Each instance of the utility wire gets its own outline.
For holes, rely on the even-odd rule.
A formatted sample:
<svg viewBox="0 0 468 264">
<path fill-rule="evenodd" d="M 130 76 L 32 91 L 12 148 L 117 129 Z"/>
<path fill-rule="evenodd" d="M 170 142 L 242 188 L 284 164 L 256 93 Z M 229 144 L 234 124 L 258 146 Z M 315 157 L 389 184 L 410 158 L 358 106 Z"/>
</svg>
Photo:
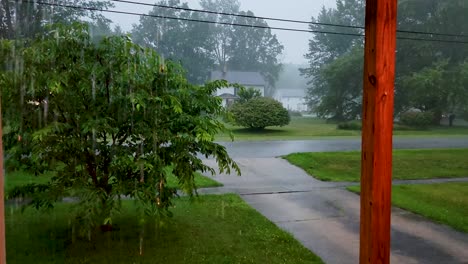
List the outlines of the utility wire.
<svg viewBox="0 0 468 264">
<path fill-rule="evenodd" d="M 143 3 L 134 1 L 126 0 L 111 0 L 109 1 L 138 5 L 156 7 L 169 9 L 189 11 L 203 13 L 219 15 L 238 17 L 267 20 L 273 21 L 288 22 L 293 23 L 318 25 L 344 28 L 361 29 L 365 29 L 365 27 L 361 26 L 344 25 L 340 24 L 327 23 L 288 19 L 257 16 L 240 14 L 221 12 L 189 8 L 181 7 L 170 6 L 166 5 L 156 4 Z M 423 35 L 437 36 L 456 37 L 464 37 L 468 38 L 468 35 L 458 34 L 427 32 L 407 30 L 397 30 L 398 33 L 418 34 Z"/>
<path fill-rule="evenodd" d="M 211 14 L 229 16 L 246 18 L 267 20 L 285 22 L 304 24 L 309 24 L 329 26 L 348 28 L 363 29 L 363 27 L 359 26 L 343 25 L 327 23 L 312 22 L 297 20 L 278 18 L 265 17 L 240 14 L 221 12 L 189 8 L 172 6 L 157 4 L 142 3 L 140 2 L 125 0 L 109 0 L 111 1 L 139 5 L 156 7 L 163 8 L 188 11 L 204 13 Z"/>
<path fill-rule="evenodd" d="M 166 16 L 146 14 L 125 11 L 109 10 L 102 9 L 90 7 L 79 6 L 63 4 L 43 2 L 39 1 L 25 1 L 25 2 L 51 6 L 68 8 L 84 10 L 104 12 L 131 15 L 150 17 L 183 21 L 196 22 L 202 23 L 223 25 L 243 27 L 252 28 L 271 29 L 276 30 L 297 32 L 316 33 L 320 34 L 343 35 L 348 36 L 363 37 L 365 34 L 353 33 L 338 32 L 315 30 L 310 30 L 289 28 L 279 27 L 275 27 L 256 25 L 252 25 L 233 23 L 221 22 L 215 21 L 211 21 L 196 19 L 185 18 Z M 398 39 L 420 41 L 436 42 L 453 43 L 464 44 L 468 44 L 468 41 L 455 40 L 433 39 L 420 38 L 406 37 L 397 37 Z"/>
<path fill-rule="evenodd" d="M 34 2 L 32 1 L 25 1 L 25 2 L 51 6 L 68 8 L 85 10 L 92 11 L 96 11 L 113 13 L 131 15 L 150 17 L 184 21 L 197 22 L 211 24 L 215 24 L 231 26 L 235 26 L 253 28 L 269 29 L 287 31 L 328 34 L 341 35 L 356 36 L 360 37 L 364 36 L 363 34 L 355 33 L 336 32 L 330 31 L 308 30 L 304 29 L 298 29 L 279 27 L 274 27 L 258 25 L 252 25 L 233 23 L 222 22 L 216 21 L 212 21 L 197 19 L 186 18 L 167 16 L 146 14 L 133 12 L 113 10 L 108 10 L 90 7 L 79 6 L 63 4 L 43 2 L 39 1 Z"/>
</svg>

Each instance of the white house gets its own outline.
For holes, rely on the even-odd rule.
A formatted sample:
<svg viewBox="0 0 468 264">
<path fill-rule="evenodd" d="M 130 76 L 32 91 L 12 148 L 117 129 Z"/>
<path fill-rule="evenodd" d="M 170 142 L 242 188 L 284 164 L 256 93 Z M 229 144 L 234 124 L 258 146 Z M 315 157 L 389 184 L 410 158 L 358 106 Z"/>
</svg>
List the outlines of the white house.
<svg viewBox="0 0 468 264">
<path fill-rule="evenodd" d="M 265 95 L 266 82 L 262 75 L 258 72 L 252 72 L 230 71 L 212 71 L 211 73 L 210 80 L 225 80 L 231 83 L 235 83 L 243 86 L 247 88 L 253 88 L 261 92 L 261 96 Z M 237 93 L 238 88 L 232 87 L 228 87 L 217 90 L 216 95 L 223 98 L 223 106 L 228 106 L 232 104 L 237 98 Z"/>
<path fill-rule="evenodd" d="M 282 103 L 283 107 L 291 111 L 296 111 L 303 112 L 308 111 L 307 103 L 305 97 L 306 95 L 305 90 L 301 89 L 277 89 L 274 98 L 278 101 Z"/>
</svg>

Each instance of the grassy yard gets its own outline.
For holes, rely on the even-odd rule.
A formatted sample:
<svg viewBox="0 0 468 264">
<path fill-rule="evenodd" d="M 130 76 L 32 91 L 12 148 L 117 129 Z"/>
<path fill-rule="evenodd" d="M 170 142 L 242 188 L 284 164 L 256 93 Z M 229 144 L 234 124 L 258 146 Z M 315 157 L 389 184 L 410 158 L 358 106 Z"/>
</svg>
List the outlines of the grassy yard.
<svg viewBox="0 0 468 264">
<path fill-rule="evenodd" d="M 341 130 L 337 129 L 337 124 L 329 123 L 322 119 L 306 117 L 297 117 L 292 119 L 289 125 L 282 127 L 269 127 L 262 131 L 257 131 L 230 125 L 227 127 L 232 130 L 236 140 L 242 141 L 249 140 L 289 140 L 312 139 L 320 137 L 357 137 L 361 135 L 360 130 Z M 426 137 L 437 136 L 468 136 L 468 126 L 456 126 L 452 127 L 444 126 L 428 128 L 427 130 L 395 130 L 393 135 L 402 136 L 422 136 Z M 227 134 L 220 134 L 216 139 L 220 141 L 231 141 Z"/>
<path fill-rule="evenodd" d="M 261 131 L 257 131 L 235 126 L 229 125 L 228 126 L 232 131 L 236 140 L 277 140 L 300 139 L 307 139 L 328 136 L 359 136 L 361 131 L 340 130 L 336 129 L 336 124 L 328 124 L 323 120 L 315 118 L 292 118 L 291 122 L 289 125 L 282 127 L 269 127 Z M 223 141 L 224 140 L 229 140 L 229 136 L 222 134 L 217 137 L 217 140 Z"/>
<path fill-rule="evenodd" d="M 304 247 L 289 234 L 281 230 L 245 203 L 236 195 L 224 195 L 220 196 L 201 196 L 191 203 L 187 197 L 177 200 L 173 209 L 174 217 L 156 230 L 154 224 L 139 225 L 139 216 L 132 201 L 125 201 L 121 214 L 114 219 L 115 231 L 104 233 L 98 232 L 92 242 L 81 239 L 73 239 L 68 211 L 73 204 L 59 204 L 51 214 L 40 213 L 32 209 L 28 209 L 22 214 L 20 209 L 6 208 L 7 252 L 8 263 L 34 264 L 49 263 L 205 263 L 323 263 L 320 259 Z"/>
<path fill-rule="evenodd" d="M 468 177 L 468 149 L 438 149 L 436 150 L 395 150 L 393 153 L 393 179 L 420 179 L 443 178 Z M 283 157 L 291 163 L 303 169 L 309 174 L 320 180 L 329 181 L 360 181 L 360 152 L 329 152 L 325 153 L 295 153 Z"/>
<path fill-rule="evenodd" d="M 393 186 L 392 195 L 392 203 L 396 206 L 424 216 L 434 221 L 448 225 L 456 229 L 464 232 L 468 232 L 468 183 L 445 183 L 441 184 L 421 185 L 401 185 Z M 354 192 L 360 192 L 360 186 L 352 186 L 347 188 Z"/>
<path fill-rule="evenodd" d="M 17 186 L 20 186 L 32 183 L 36 183 L 43 184 L 47 183 L 53 175 L 51 172 L 36 176 L 33 174 L 23 171 L 16 171 L 14 172 L 7 172 L 5 178 L 5 187 L 6 193 L 12 189 Z M 215 187 L 222 186 L 222 184 L 216 181 L 211 177 L 204 176 L 200 173 L 196 173 L 195 178 L 196 187 L 200 188 L 211 187 Z M 168 186 L 173 187 L 179 186 L 177 180 L 175 177 L 169 177 L 168 180 Z"/>
</svg>

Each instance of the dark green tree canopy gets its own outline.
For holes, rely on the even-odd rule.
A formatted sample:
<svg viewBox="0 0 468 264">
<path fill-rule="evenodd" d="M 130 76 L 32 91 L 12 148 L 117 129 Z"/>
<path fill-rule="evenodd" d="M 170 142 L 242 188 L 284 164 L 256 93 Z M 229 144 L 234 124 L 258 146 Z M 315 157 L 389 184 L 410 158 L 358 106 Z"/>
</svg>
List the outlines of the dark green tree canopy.
<svg viewBox="0 0 468 264">
<path fill-rule="evenodd" d="M 211 70 L 253 71 L 262 73 L 270 87 L 273 87 L 278 78 L 281 68 L 281 64 L 278 57 L 283 52 L 283 47 L 273 33 L 268 29 L 237 27 L 226 25 L 218 25 L 177 20 L 157 18 L 142 16 L 140 20 L 140 24 L 135 26 L 132 32 L 133 39 L 140 44 L 155 49 L 167 58 L 179 61 L 187 70 L 188 79 L 195 83 L 203 83 L 207 78 Z M 162 16 L 187 18 L 208 21 L 218 21 L 223 23 L 268 26 L 263 19 L 253 19 L 201 13 L 182 10 L 166 9 L 156 7 L 149 13 Z M 200 4 L 203 9 L 211 11 L 249 15 L 255 15 L 250 11 L 242 11 L 239 1 L 215 0 L 201 0 Z M 178 0 L 160 0 L 158 4 L 185 8 L 189 5 Z"/>
<path fill-rule="evenodd" d="M 8 133 L 5 137 L 16 138 L 21 137 L 21 141 L 9 139 L 10 144 L 5 147 L 9 155 L 30 159 L 30 164 L 37 170 L 47 169 L 56 171 L 56 175 L 48 185 L 30 185 L 15 190 L 11 195 L 18 196 L 32 192 L 32 204 L 37 207 L 52 206 L 53 202 L 67 196 L 77 197 L 83 209 L 78 216 L 88 226 L 93 226 L 111 218 L 121 196 L 125 195 L 136 199 L 145 205 L 147 214 L 167 213 L 176 190 L 166 186 L 167 177 L 172 175 L 178 178 L 181 189 L 192 195 L 195 190 L 194 171 L 215 172 L 201 161 L 201 156 L 211 156 L 215 158 L 221 171 L 240 171 L 223 146 L 213 142 L 215 134 L 225 129 L 223 123 L 217 118 L 224 113 L 220 98 L 212 96 L 216 89 L 227 86 L 226 82 L 218 81 L 200 86 L 191 85 L 183 76 L 183 69 L 176 63 L 161 58 L 154 50 L 140 47 L 125 36 L 105 37 L 98 45 L 92 42 L 86 25 L 75 23 L 72 27 L 59 25 L 49 27 L 44 36 L 32 41 L 28 47 L 21 47 L 18 42 L 2 41 L 0 50 L 5 56 L 8 71 L 0 71 L 0 83 L 4 113 L 4 124 Z"/>
<path fill-rule="evenodd" d="M 468 91 L 463 83 L 462 65 L 468 60 L 468 51 L 466 44 L 404 39 L 397 40 L 395 98 L 395 111 L 397 115 L 413 108 L 433 113 L 434 117 L 433 124 L 439 124 L 443 114 L 464 112 L 463 106 L 468 104 Z M 309 106 L 322 117 L 341 119 L 352 119 L 357 117 L 361 108 L 362 87 L 363 37 L 328 34 L 314 34 L 309 44 L 309 52 L 305 55 L 310 64 L 300 72 L 309 79 L 308 100 Z M 466 15 L 468 8 L 465 1 L 408 0 L 399 2 L 398 19 L 398 30 L 429 32 L 446 34 L 466 35 L 468 31 L 468 21 Z M 364 23 L 364 0 L 337 0 L 335 9 L 323 9 L 317 18 L 312 18 L 313 22 L 328 23 L 362 27 Z M 346 33 L 364 33 L 360 28 L 342 28 L 311 24 L 311 30 L 332 31 Z M 432 36 L 410 33 L 398 33 L 399 37 L 447 40 L 462 40 L 462 38 L 436 35 Z"/>
</svg>

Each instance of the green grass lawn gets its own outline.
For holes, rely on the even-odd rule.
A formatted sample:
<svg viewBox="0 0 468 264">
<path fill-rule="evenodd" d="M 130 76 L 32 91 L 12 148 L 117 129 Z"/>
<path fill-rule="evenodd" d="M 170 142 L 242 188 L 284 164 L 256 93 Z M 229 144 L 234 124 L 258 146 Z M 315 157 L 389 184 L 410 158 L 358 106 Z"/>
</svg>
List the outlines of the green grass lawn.
<svg viewBox="0 0 468 264">
<path fill-rule="evenodd" d="M 468 232 L 468 183 L 444 183 L 440 184 L 420 185 L 398 185 L 392 187 L 392 203 L 396 206 L 421 215 L 437 222 L 445 224 L 464 232 Z M 347 188 L 354 192 L 360 192 L 360 186 L 352 186 Z"/>
<path fill-rule="evenodd" d="M 443 178 L 468 177 L 468 149 L 439 149 L 435 150 L 395 150 L 393 153 L 393 179 L 420 179 Z M 320 180 L 329 181 L 360 181 L 360 163 L 361 159 L 360 152 L 328 152 L 324 153 L 295 153 L 283 157 L 291 163 L 303 169 L 309 174 Z"/>
<path fill-rule="evenodd" d="M 257 131 L 231 125 L 227 125 L 228 128 L 232 130 L 235 140 L 276 140 L 299 139 L 307 139 L 328 136 L 360 136 L 360 131 L 336 130 L 336 124 L 327 124 L 325 120 L 314 118 L 297 117 L 291 119 L 291 123 L 289 125 L 282 127 L 269 127 L 262 131 Z M 220 134 L 216 139 L 221 141 L 225 140 L 230 140 L 228 136 L 224 134 Z"/>
<path fill-rule="evenodd" d="M 251 140 L 289 140 L 312 139 L 320 137 L 359 137 L 362 133 L 358 130 L 341 130 L 337 129 L 337 124 L 333 123 L 328 123 L 322 119 L 307 117 L 294 117 L 289 125 L 282 127 L 269 127 L 262 131 L 251 130 L 236 126 L 228 125 L 226 126 L 233 131 L 232 132 L 236 140 L 240 141 Z M 426 137 L 437 136 L 468 136 L 468 126 L 456 126 L 452 127 L 444 126 L 434 127 L 424 130 L 411 129 L 399 130 L 394 130 L 394 135 L 399 136 L 422 136 Z M 219 141 L 231 141 L 227 134 L 219 134 L 216 139 Z"/>
<path fill-rule="evenodd" d="M 13 172 L 7 172 L 5 178 L 5 189 L 7 193 L 16 186 L 20 186 L 32 183 L 44 184 L 48 182 L 54 174 L 50 173 L 51 172 L 36 176 L 33 174 L 23 171 L 15 171 Z M 204 176 L 200 173 L 196 173 L 195 178 L 195 183 L 198 188 L 215 187 L 223 186 L 222 184 L 216 181 L 210 177 Z M 176 177 L 168 177 L 168 187 L 178 187 L 178 182 Z"/>
<path fill-rule="evenodd" d="M 59 204 L 51 214 L 40 213 L 32 209 L 28 209 L 22 214 L 20 209 L 6 207 L 6 225 L 7 257 L 8 263 L 34 264 L 49 263 L 154 263 L 205 263 L 323 263 L 320 259 L 304 247 L 289 234 L 281 230 L 235 195 L 222 195 L 218 196 L 201 196 L 192 202 L 186 197 L 177 199 L 172 210 L 175 216 L 155 231 L 154 224 L 139 225 L 139 218 L 133 201 L 124 201 L 122 213 L 116 216 L 113 223 L 117 227 L 115 231 L 103 233 L 99 231 L 91 242 L 81 239 L 72 239 L 69 209 L 73 204 Z"/>
</svg>

